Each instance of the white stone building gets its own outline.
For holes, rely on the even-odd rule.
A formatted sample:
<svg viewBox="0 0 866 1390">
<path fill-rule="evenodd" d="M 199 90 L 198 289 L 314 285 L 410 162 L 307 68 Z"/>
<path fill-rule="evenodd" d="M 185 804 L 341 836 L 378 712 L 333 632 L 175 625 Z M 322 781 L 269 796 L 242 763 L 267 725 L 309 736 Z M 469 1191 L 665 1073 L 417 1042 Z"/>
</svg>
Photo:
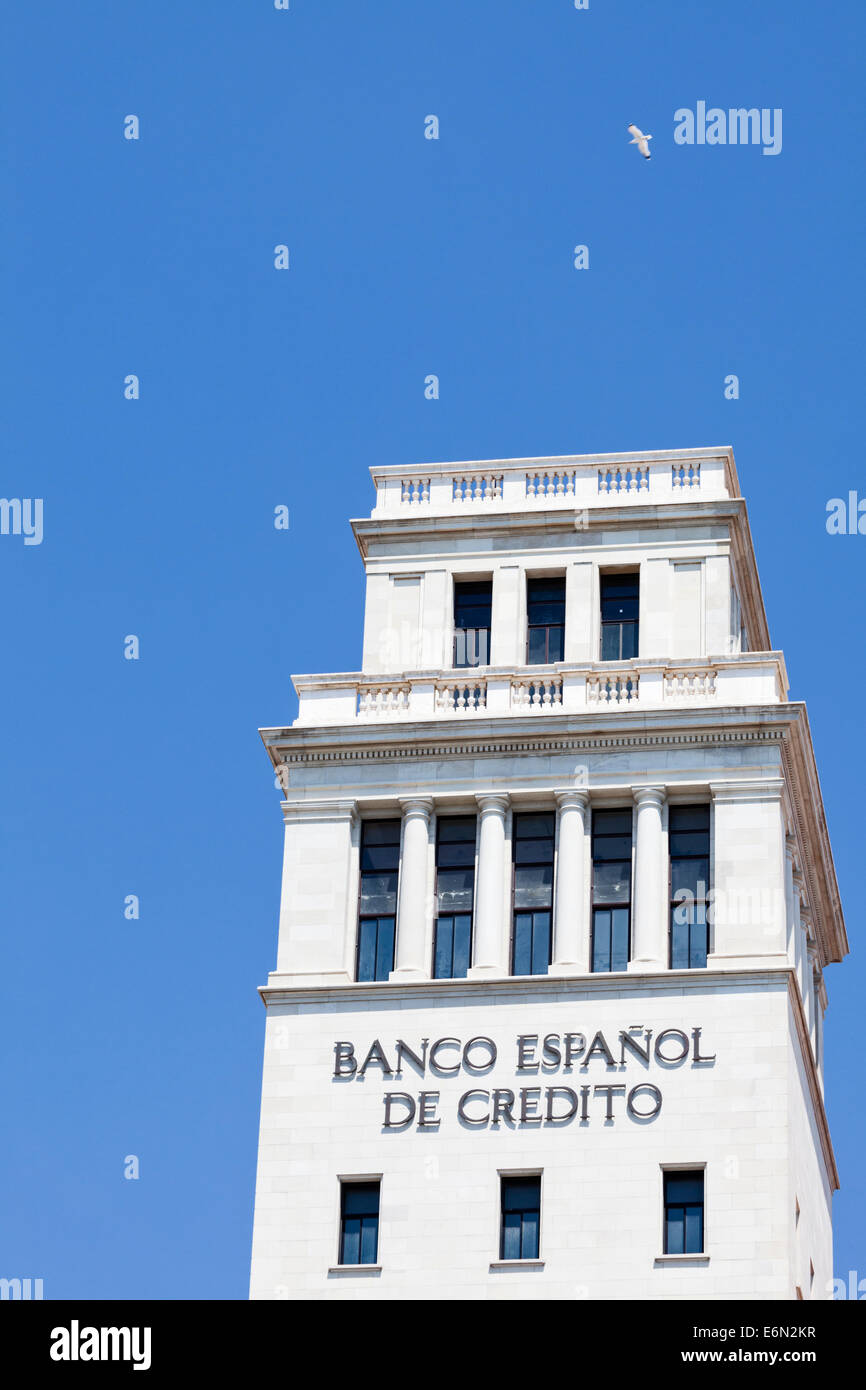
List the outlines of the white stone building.
<svg viewBox="0 0 866 1390">
<path fill-rule="evenodd" d="M 783 654 L 771 648 L 744 502 L 730 448 L 372 469 L 377 501 L 370 517 L 352 523 L 367 575 L 362 671 L 295 677 L 300 712 L 293 726 L 262 731 L 284 798 L 285 844 L 277 967 L 262 990 L 267 1020 L 251 1285 L 253 1299 L 556 1298 L 826 1298 L 832 1272 L 831 1196 L 838 1183 L 823 1101 L 824 966 L 845 957 L 847 941 L 804 704 L 790 701 Z"/>
</svg>

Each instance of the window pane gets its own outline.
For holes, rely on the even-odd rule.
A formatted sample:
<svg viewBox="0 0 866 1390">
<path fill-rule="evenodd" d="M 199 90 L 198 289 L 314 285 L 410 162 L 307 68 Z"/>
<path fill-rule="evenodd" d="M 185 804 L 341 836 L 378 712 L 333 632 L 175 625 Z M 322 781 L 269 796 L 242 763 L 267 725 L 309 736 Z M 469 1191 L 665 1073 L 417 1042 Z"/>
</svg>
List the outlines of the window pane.
<svg viewBox="0 0 866 1390">
<path fill-rule="evenodd" d="M 685 1253 L 700 1253 L 703 1249 L 703 1206 L 686 1206 L 685 1213 Z"/>
<path fill-rule="evenodd" d="M 704 830 L 682 831 L 678 830 L 669 832 L 669 848 L 672 856 L 686 856 L 707 857 L 709 853 L 709 839 L 708 832 Z"/>
<path fill-rule="evenodd" d="M 600 578 L 601 615 L 603 619 L 614 619 L 621 618 L 634 619 L 638 618 L 639 592 L 639 572 L 631 572 L 620 574 L 603 574 Z"/>
<path fill-rule="evenodd" d="M 387 980 L 394 964 L 395 918 L 390 917 L 379 918 L 376 959 L 376 980 Z"/>
<path fill-rule="evenodd" d="M 474 848 L 476 837 L 476 830 L 477 818 L 474 816 L 447 817 L 439 818 L 437 826 L 437 833 L 440 846 L 453 843 L 470 843 Z"/>
<path fill-rule="evenodd" d="M 671 1207 L 666 1214 L 666 1228 L 665 1253 L 674 1254 L 684 1253 L 684 1210 L 680 1207 Z"/>
<path fill-rule="evenodd" d="M 678 892 L 687 891 L 693 899 L 705 899 L 708 890 L 709 870 L 709 861 L 705 859 L 672 859 L 670 867 L 671 871 L 671 895 L 674 900 Z"/>
<path fill-rule="evenodd" d="M 474 879 L 474 868 L 458 868 L 456 869 L 440 869 L 437 874 L 437 900 L 439 912 L 447 912 L 461 909 L 471 911 L 473 903 Z"/>
<path fill-rule="evenodd" d="M 560 626 L 548 628 L 548 656 L 547 658 L 549 663 L 559 662 L 563 660 L 564 644 L 564 627 Z"/>
<path fill-rule="evenodd" d="M 362 842 L 364 846 L 384 844 L 394 844 L 399 846 L 400 838 L 400 819 L 392 819 L 394 820 L 364 821 L 362 831 Z"/>
<path fill-rule="evenodd" d="M 560 623 L 564 622 L 565 596 L 565 577 L 551 578 L 529 578 L 527 585 L 527 609 L 529 622 L 533 624 Z"/>
<path fill-rule="evenodd" d="M 669 827 L 672 832 L 704 830 L 709 833 L 709 805 L 699 805 L 697 806 L 671 806 L 669 813 Z"/>
<path fill-rule="evenodd" d="M 551 939 L 551 914 L 547 912 L 533 913 L 531 973 L 535 975 L 547 974 L 550 961 Z"/>
<path fill-rule="evenodd" d="M 631 833 L 619 835 L 595 835 L 593 843 L 593 861 L 623 861 L 630 862 L 632 844 Z"/>
<path fill-rule="evenodd" d="M 595 864 L 593 872 L 593 891 L 594 901 L 598 903 L 623 903 L 629 901 L 630 889 L 631 861 Z"/>
<path fill-rule="evenodd" d="M 547 628 L 530 628 L 528 636 L 527 665 L 546 664 L 546 646 Z"/>
<path fill-rule="evenodd" d="M 639 635 L 638 622 L 622 623 L 621 648 L 621 655 L 623 660 L 631 660 L 638 657 Z"/>
<path fill-rule="evenodd" d="M 376 1264 L 377 1255 L 378 1219 L 377 1216 L 363 1218 L 361 1224 L 360 1259 L 360 1263 L 367 1264 Z"/>
<path fill-rule="evenodd" d="M 531 975 L 532 937 L 532 915 L 527 913 L 515 913 L 514 926 L 513 959 L 513 974 L 518 975 Z"/>
<path fill-rule="evenodd" d="M 593 834 L 598 836 L 607 835 L 627 835 L 631 837 L 633 817 L 631 809 L 623 808 L 624 809 L 601 810 L 593 811 Z"/>
<path fill-rule="evenodd" d="M 358 981 L 367 982 L 375 979 L 376 961 L 376 947 L 378 920 L 374 919 L 362 920 L 359 924 Z"/>
<path fill-rule="evenodd" d="M 611 929 L 612 940 L 611 947 L 611 962 L 610 969 L 616 971 L 627 971 L 629 955 L 629 914 L 628 909 L 613 909 Z"/>
<path fill-rule="evenodd" d="M 514 889 L 514 908 L 544 908 L 552 905 L 553 866 L 549 864 L 530 866 L 519 866 L 515 868 Z"/>
<path fill-rule="evenodd" d="M 694 968 L 706 968 L 708 951 L 708 930 L 705 922 L 694 922 L 689 929 L 689 967 Z"/>
<path fill-rule="evenodd" d="M 456 582 L 454 586 L 454 607 L 455 627 L 490 627 L 492 603 L 492 580 L 484 581 L 468 581 Z"/>
<path fill-rule="evenodd" d="M 502 1219 L 502 1246 L 501 1259 L 520 1259 L 521 1237 L 521 1215 L 517 1212 L 504 1212 Z"/>
<path fill-rule="evenodd" d="M 434 970 L 434 977 L 438 979 L 451 978 L 453 954 L 454 920 L 452 916 L 439 916 L 436 927 Z"/>
<path fill-rule="evenodd" d="M 593 972 L 608 972 L 611 968 L 611 911 L 602 910 L 594 912 L 593 925 L 593 959 L 592 968 Z"/>
<path fill-rule="evenodd" d="M 396 912 L 397 892 L 397 873 L 385 874 L 362 874 L 361 881 L 360 907 L 363 915 L 392 914 Z"/>
<path fill-rule="evenodd" d="M 359 1217 L 344 1218 L 340 1259 L 342 1264 L 360 1264 L 360 1240 L 361 1222 Z"/>
<path fill-rule="evenodd" d="M 360 866 L 363 873 L 372 872 L 376 873 L 396 871 L 399 865 L 399 845 L 373 845 L 364 847 L 361 852 Z"/>
<path fill-rule="evenodd" d="M 379 1214 L 380 1187 L 378 1182 L 354 1182 L 348 1181 L 341 1184 L 341 1193 L 342 1209 L 345 1215 L 357 1215 L 366 1216 Z"/>
<path fill-rule="evenodd" d="M 540 1209 L 540 1178 L 536 1176 L 502 1178 L 502 1211 L 507 1212 L 519 1212 L 523 1213 Z"/>
<path fill-rule="evenodd" d="M 521 1257 L 525 1259 L 538 1259 L 539 1246 L 538 1233 L 538 1211 L 532 1211 L 524 1214 L 522 1224 Z"/>
<path fill-rule="evenodd" d="M 469 914 L 461 914 L 454 917 L 453 936 L 453 955 L 452 978 L 467 978 L 471 957 L 471 929 L 472 919 Z"/>
<path fill-rule="evenodd" d="M 665 1174 L 665 1200 L 670 1203 L 684 1204 L 698 1202 L 703 1203 L 704 1180 L 703 1172 L 696 1172 L 687 1170 L 682 1172 L 669 1172 Z"/>
<path fill-rule="evenodd" d="M 689 928 L 687 923 L 680 922 L 675 920 L 672 924 L 671 931 L 671 969 L 690 969 L 689 936 Z"/>
<path fill-rule="evenodd" d="M 464 629 L 455 629 L 454 656 L 454 667 L 463 668 L 489 664 L 489 629 L 485 627 L 471 627 Z"/>
<path fill-rule="evenodd" d="M 546 813 L 534 814 L 523 813 L 515 816 L 514 821 L 514 833 L 515 841 L 522 841 L 528 839 L 549 839 L 551 843 L 550 852 L 552 856 L 552 844 L 555 828 L 555 815 Z"/>
<path fill-rule="evenodd" d="M 619 660 L 621 655 L 621 629 L 619 623 L 602 623 L 601 660 L 606 661 Z"/>
</svg>

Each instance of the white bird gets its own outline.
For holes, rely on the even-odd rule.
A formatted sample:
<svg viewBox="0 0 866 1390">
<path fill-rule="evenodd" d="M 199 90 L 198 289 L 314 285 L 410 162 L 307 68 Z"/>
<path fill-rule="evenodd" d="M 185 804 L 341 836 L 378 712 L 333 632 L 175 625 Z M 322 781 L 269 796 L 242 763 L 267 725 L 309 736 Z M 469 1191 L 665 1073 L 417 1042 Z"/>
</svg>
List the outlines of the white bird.
<svg viewBox="0 0 866 1390">
<path fill-rule="evenodd" d="M 651 158 L 648 142 L 653 138 L 650 134 L 645 134 L 634 124 L 628 125 L 628 131 L 632 134 L 633 138 L 630 143 L 638 146 L 641 154 L 647 159 Z"/>
</svg>

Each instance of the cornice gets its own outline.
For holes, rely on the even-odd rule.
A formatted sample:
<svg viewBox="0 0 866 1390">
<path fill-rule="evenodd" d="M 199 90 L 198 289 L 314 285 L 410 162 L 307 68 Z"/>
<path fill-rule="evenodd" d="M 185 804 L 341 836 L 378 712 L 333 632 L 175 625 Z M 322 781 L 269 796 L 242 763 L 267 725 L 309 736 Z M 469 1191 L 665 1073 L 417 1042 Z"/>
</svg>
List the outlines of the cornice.
<svg viewBox="0 0 866 1390">
<path fill-rule="evenodd" d="M 749 707 L 737 706 L 634 713 L 622 712 L 615 715 L 546 715 L 523 718 L 473 719 L 471 729 L 463 722 L 455 729 L 450 721 L 403 722 L 370 726 L 352 725 L 263 729 L 259 731 L 275 768 L 282 763 L 344 763 L 475 756 L 507 756 L 525 753 L 578 752 L 782 742 L 787 728 L 799 717 L 802 706 L 794 703 Z"/>
</svg>

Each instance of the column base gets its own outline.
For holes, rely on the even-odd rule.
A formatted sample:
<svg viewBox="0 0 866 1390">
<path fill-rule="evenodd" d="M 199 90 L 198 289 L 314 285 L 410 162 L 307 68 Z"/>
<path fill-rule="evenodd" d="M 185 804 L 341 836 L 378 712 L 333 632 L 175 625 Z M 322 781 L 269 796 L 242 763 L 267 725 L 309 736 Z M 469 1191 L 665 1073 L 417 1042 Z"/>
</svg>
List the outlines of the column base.
<svg viewBox="0 0 866 1390">
<path fill-rule="evenodd" d="M 470 979 L 483 978 L 508 978 L 508 972 L 503 970 L 501 967 L 493 965 L 476 965 L 469 967 L 466 977 Z"/>
<path fill-rule="evenodd" d="M 667 964 L 659 959 L 633 959 L 628 962 L 627 971 L 631 973 L 654 973 L 669 970 Z"/>
<path fill-rule="evenodd" d="M 389 983 L 409 983 L 419 981 L 426 981 L 431 978 L 428 972 L 416 967 L 401 967 L 390 972 L 388 977 Z"/>
<path fill-rule="evenodd" d="M 586 965 L 575 961 L 566 961 L 564 962 L 553 962 L 548 966 L 548 976 L 581 976 L 590 973 Z"/>
</svg>

